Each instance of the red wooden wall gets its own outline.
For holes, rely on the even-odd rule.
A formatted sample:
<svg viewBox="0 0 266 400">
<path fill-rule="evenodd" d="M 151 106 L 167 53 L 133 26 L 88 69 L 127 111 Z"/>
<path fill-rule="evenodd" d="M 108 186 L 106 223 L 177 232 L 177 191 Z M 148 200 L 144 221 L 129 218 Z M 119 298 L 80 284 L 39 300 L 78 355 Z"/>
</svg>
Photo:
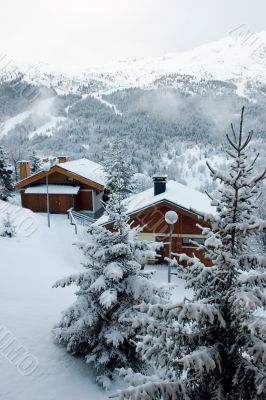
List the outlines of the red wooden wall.
<svg viewBox="0 0 266 400">
<path fill-rule="evenodd" d="M 75 201 L 72 195 L 60 195 L 50 194 L 49 199 L 50 213 L 66 213 L 74 205 Z M 35 212 L 47 212 L 47 199 L 45 194 L 27 194 L 21 193 L 22 205 L 25 209 L 26 208 L 30 209 Z"/>
<path fill-rule="evenodd" d="M 73 207 L 77 210 L 82 210 L 93 211 L 93 190 L 96 190 L 92 186 L 82 183 L 75 179 L 71 180 L 66 176 L 57 172 L 49 175 L 48 182 L 50 184 L 58 184 L 74 186 L 80 186 L 80 188 L 86 190 L 84 191 L 81 190 L 77 195 L 67 195 L 65 194 L 55 195 L 49 194 L 50 201 L 50 213 L 67 213 L 67 210 Z M 30 209 L 35 212 L 47 212 L 46 194 L 25 194 L 24 191 L 21 191 L 21 202 L 23 207 Z M 27 186 L 29 187 L 46 184 L 46 178 L 44 177 Z"/>
<path fill-rule="evenodd" d="M 201 252 L 200 252 L 194 247 L 190 245 L 183 245 L 181 235 L 201 235 L 202 233 L 201 229 L 196 225 L 199 224 L 202 226 L 208 226 L 203 220 L 198 218 L 198 216 L 178 207 L 168 204 L 159 204 L 131 215 L 130 220 L 133 226 L 142 226 L 143 230 L 142 233 L 155 234 L 157 238 L 164 242 L 164 250 L 163 255 L 168 257 L 169 249 L 169 227 L 165 220 L 165 213 L 170 210 L 177 212 L 178 216 L 178 221 L 174 226 L 172 244 L 172 251 L 176 253 L 187 253 L 190 257 L 194 253 L 202 261 L 207 265 L 211 265 L 210 261 L 205 258 Z"/>
</svg>

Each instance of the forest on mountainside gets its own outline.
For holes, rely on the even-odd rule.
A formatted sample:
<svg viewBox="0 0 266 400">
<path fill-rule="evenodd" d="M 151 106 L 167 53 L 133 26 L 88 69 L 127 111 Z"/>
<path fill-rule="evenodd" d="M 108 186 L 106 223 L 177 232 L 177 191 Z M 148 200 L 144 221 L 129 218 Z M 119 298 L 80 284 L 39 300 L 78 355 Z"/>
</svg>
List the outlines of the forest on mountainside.
<svg viewBox="0 0 266 400">
<path fill-rule="evenodd" d="M 13 124 L 6 135 L 0 135 L 0 142 L 8 148 L 20 147 L 20 154 L 27 158 L 33 149 L 39 156 L 66 154 L 73 159 L 84 157 L 100 162 L 111 141 L 117 136 L 123 137 L 128 156 L 136 172 L 144 173 L 150 176 L 157 172 L 167 173 L 169 177 L 194 186 L 193 180 L 197 174 L 199 180 L 198 189 L 205 190 L 210 184 L 205 167 L 205 160 L 210 158 L 218 161 L 222 165 L 225 161 L 220 159 L 224 146 L 224 135 L 229 128 L 228 121 L 235 121 L 238 117 L 241 106 L 246 105 L 246 130 L 253 128 L 256 133 L 257 142 L 253 143 L 254 151 L 259 147 L 262 154 L 266 154 L 263 142 L 265 133 L 266 117 L 263 111 L 266 106 L 266 99 L 263 90 L 256 92 L 256 101 L 239 96 L 234 85 L 220 81 L 199 81 L 196 85 L 195 80 L 177 75 L 160 78 L 160 85 L 151 89 L 134 88 L 114 91 L 108 94 L 95 96 L 88 87 L 80 87 L 79 93 L 55 95 L 52 89 L 43 91 L 40 97 L 30 104 L 14 87 L 14 82 L 1 82 L 0 87 L 0 120 L 3 126 L 12 117 L 26 110 L 28 114 L 21 120 Z M 53 94 L 50 110 L 42 110 L 42 99 L 48 99 Z M 174 81 L 177 87 L 168 87 L 170 81 Z M 40 109 L 36 113 L 36 102 Z"/>
</svg>

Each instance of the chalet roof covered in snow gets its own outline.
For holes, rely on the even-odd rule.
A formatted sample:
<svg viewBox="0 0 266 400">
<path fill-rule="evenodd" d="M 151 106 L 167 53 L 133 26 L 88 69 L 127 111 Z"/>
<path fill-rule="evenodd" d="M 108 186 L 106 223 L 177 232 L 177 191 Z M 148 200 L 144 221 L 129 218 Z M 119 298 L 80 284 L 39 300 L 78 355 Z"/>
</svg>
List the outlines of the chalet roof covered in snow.
<svg viewBox="0 0 266 400">
<path fill-rule="evenodd" d="M 130 214 L 158 203 L 165 201 L 172 203 L 180 207 L 188 210 L 192 210 L 205 213 L 212 213 L 216 210 L 211 206 L 210 201 L 207 195 L 173 180 L 167 181 L 165 192 L 162 193 L 155 196 L 153 187 L 145 191 L 139 193 L 130 197 L 124 201 L 128 212 Z"/>
<path fill-rule="evenodd" d="M 85 158 L 82 158 L 82 159 L 70 161 L 58 164 L 57 164 L 60 168 L 65 169 L 65 170 L 80 176 L 84 178 L 95 182 L 101 185 L 105 186 L 106 180 L 105 174 L 104 171 L 103 166 L 99 164 Z"/>
<path fill-rule="evenodd" d="M 16 190 L 23 188 L 32 183 L 36 182 L 40 179 L 55 172 L 58 172 L 76 178 L 76 179 L 81 178 L 87 181 L 93 182 L 97 185 L 102 187 L 101 190 L 105 186 L 106 182 L 105 172 L 103 166 L 99 164 L 85 158 L 81 159 L 58 163 L 48 168 L 39 171 L 39 172 L 32 174 L 25 178 L 19 181 L 16 185 Z"/>
<path fill-rule="evenodd" d="M 130 197 L 124 200 L 124 204 L 127 210 L 127 214 L 131 215 L 155 205 L 165 202 L 170 203 L 178 207 L 195 213 L 214 214 L 216 209 L 211 205 L 211 201 L 207 195 L 173 180 L 167 181 L 165 192 L 154 196 L 154 189 L 153 187 Z M 105 213 L 100 219 L 96 221 L 97 226 L 108 223 L 108 217 Z"/>
<path fill-rule="evenodd" d="M 79 186 L 56 185 L 51 184 L 48 185 L 48 190 L 49 194 L 64 194 L 75 195 L 79 192 L 80 188 Z M 25 192 L 27 194 L 46 194 L 47 190 L 47 189 L 46 185 L 39 185 L 37 186 L 33 186 L 26 189 Z"/>
</svg>

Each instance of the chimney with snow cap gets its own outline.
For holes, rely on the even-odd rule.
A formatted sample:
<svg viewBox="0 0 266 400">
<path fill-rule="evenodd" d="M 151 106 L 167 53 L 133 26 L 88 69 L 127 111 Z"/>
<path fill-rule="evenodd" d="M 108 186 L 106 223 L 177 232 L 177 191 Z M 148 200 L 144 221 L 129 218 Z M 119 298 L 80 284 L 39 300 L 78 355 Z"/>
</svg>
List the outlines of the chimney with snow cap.
<svg viewBox="0 0 266 400">
<path fill-rule="evenodd" d="M 165 192 L 166 191 L 167 175 L 155 175 L 153 176 L 154 188 L 154 196 L 156 196 L 160 194 Z"/>
<path fill-rule="evenodd" d="M 28 160 L 20 160 L 22 161 L 18 161 L 18 162 L 20 169 L 20 179 L 22 180 L 27 178 L 31 175 L 30 166 L 30 161 Z"/>
<path fill-rule="evenodd" d="M 57 159 L 59 164 L 64 163 L 68 161 L 69 161 L 69 157 L 67 156 L 57 156 Z"/>
</svg>

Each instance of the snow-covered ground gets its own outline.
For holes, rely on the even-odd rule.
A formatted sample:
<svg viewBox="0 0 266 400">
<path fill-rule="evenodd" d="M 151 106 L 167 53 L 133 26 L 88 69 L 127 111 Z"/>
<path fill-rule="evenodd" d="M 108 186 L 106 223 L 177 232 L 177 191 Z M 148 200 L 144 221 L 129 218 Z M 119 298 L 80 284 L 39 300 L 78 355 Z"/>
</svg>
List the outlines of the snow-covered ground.
<svg viewBox="0 0 266 400">
<path fill-rule="evenodd" d="M 0 399 L 7 400 L 96 400 L 107 399 L 108 395 L 95 384 L 93 373 L 81 360 L 73 357 L 53 342 L 51 330 L 54 325 L 60 318 L 61 311 L 68 307 L 74 299 L 74 288 L 56 289 L 52 288 L 53 283 L 58 279 L 80 270 L 83 259 L 83 255 L 73 244 L 77 238 L 65 215 L 51 215 L 51 229 L 47 228 L 46 214 L 34 214 L 17 206 L 11 205 L 8 210 L 15 219 L 19 227 L 17 237 L 10 239 L 0 237 L 1 270 L 0 295 Z M 4 356 L 1 347 L 1 339 L 3 332 L 9 331 L 16 342 L 24 346 L 27 352 L 37 364 L 32 373 L 25 375 L 21 374 L 22 367 L 16 367 L 10 356 Z M 184 291 L 182 284 L 177 277 L 173 275 L 173 282 L 178 287 L 174 291 L 174 300 L 183 299 Z M 167 282 L 167 269 L 163 267 L 156 267 L 157 271 L 154 277 L 158 282 Z M 7 203 L 0 202 L 0 220 Z M 116 389 L 117 385 L 113 385 L 112 392 Z"/>
</svg>

